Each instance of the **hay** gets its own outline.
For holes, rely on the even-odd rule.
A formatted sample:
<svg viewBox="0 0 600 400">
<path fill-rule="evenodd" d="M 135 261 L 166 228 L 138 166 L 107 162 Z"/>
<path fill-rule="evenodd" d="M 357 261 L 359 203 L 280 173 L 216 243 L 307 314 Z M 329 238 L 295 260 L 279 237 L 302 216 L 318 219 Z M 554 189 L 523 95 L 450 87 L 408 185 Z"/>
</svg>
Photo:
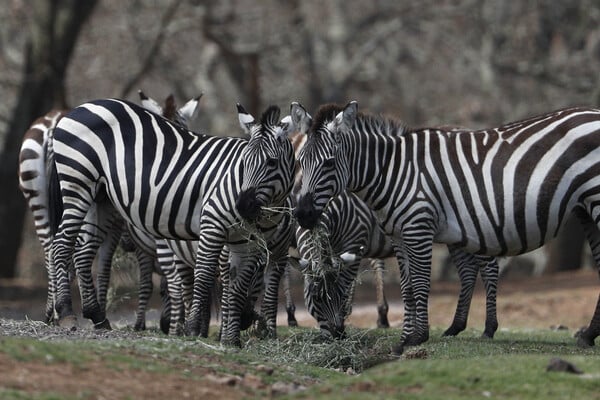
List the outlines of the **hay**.
<svg viewBox="0 0 600 400">
<path fill-rule="evenodd" d="M 372 330 L 362 330 L 349 328 L 345 339 L 337 340 L 325 340 L 318 329 L 305 329 L 293 332 L 288 336 L 275 340 L 252 341 L 243 346 L 247 351 L 262 354 L 278 364 L 300 363 L 344 372 L 351 371 L 359 373 L 375 365 L 395 359 L 390 354 L 391 344 L 398 335 L 376 333 Z"/>
<path fill-rule="evenodd" d="M 268 267 L 271 253 L 268 247 L 268 243 L 263 234 L 256 223 L 247 221 L 242 219 L 230 225 L 229 228 L 235 228 L 248 243 L 248 250 L 252 252 L 256 251 L 265 256 L 265 265 Z M 293 209 L 288 207 L 262 207 L 259 220 L 272 222 L 273 223 L 279 223 L 275 221 L 275 217 L 284 214 L 292 215 Z"/>
</svg>

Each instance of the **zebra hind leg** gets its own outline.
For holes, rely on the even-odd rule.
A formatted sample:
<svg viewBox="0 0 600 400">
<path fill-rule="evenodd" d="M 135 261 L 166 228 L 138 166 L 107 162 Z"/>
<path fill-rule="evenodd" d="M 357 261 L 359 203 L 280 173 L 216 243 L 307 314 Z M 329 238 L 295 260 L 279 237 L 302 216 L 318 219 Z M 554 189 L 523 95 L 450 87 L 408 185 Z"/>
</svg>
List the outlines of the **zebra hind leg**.
<svg viewBox="0 0 600 400">
<path fill-rule="evenodd" d="M 455 313 L 452 324 L 443 334 L 443 336 L 455 336 L 466 329 L 468 315 L 478 272 L 479 266 L 476 262 L 475 256 L 462 250 L 455 248 L 449 248 L 451 257 L 457 269 L 459 278 L 461 284 L 461 288 Z"/>
<path fill-rule="evenodd" d="M 169 332 L 171 317 L 171 302 L 168 289 L 168 283 L 166 277 L 163 275 L 161 275 L 160 282 L 160 294 L 162 302 L 162 310 L 160 315 L 160 319 L 159 326 L 160 324 L 160 329 L 163 333 L 168 334 Z"/>
<path fill-rule="evenodd" d="M 134 330 L 139 331 L 146 329 L 146 309 L 153 290 L 152 274 L 154 269 L 154 264 L 156 260 L 155 255 L 149 254 L 142 249 L 136 248 L 136 257 L 138 261 L 139 271 L 139 282 L 138 305 L 136 313 L 136 321 L 134 325 Z"/>
<path fill-rule="evenodd" d="M 388 318 L 389 305 L 385 296 L 384 289 L 384 282 L 383 278 L 384 270 L 384 264 L 383 260 L 379 259 L 373 259 L 370 261 L 370 265 L 375 277 L 378 316 L 377 325 L 378 328 L 389 328 L 390 326 Z"/>
<path fill-rule="evenodd" d="M 291 266 L 288 262 L 284 271 L 283 276 L 283 289 L 286 305 L 286 309 L 288 326 L 293 327 L 297 327 L 298 323 L 295 314 L 296 306 L 295 306 L 291 292 L 290 279 L 290 270 Z"/>
<path fill-rule="evenodd" d="M 581 213 L 576 213 L 582 223 L 591 248 L 591 252 L 599 272 L 600 274 L 600 229 L 587 214 Z M 594 346 L 596 337 L 600 336 L 600 296 L 599 296 L 592 319 L 588 327 L 577 333 L 577 344 L 581 347 L 589 347 Z"/>
<path fill-rule="evenodd" d="M 497 311 L 496 298 L 499 273 L 499 267 L 496 258 L 492 257 L 485 257 L 481 256 L 485 265 L 479 269 L 486 291 L 486 312 L 485 329 L 481 337 L 492 339 L 498 328 Z"/>
</svg>

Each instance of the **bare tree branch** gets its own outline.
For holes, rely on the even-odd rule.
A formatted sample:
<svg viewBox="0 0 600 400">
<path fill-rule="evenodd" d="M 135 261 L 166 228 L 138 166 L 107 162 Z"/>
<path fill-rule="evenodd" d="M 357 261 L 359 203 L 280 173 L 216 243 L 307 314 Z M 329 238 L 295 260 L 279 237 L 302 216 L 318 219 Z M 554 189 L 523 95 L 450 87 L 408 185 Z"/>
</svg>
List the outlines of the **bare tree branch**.
<svg viewBox="0 0 600 400">
<path fill-rule="evenodd" d="M 131 91 L 135 89 L 135 88 L 147 73 L 152 70 L 154 63 L 166 36 L 167 28 L 183 0 L 174 0 L 167 9 L 161 18 L 161 22 L 158 33 L 153 42 L 148 52 L 146 57 L 142 62 L 140 68 L 126 83 L 120 93 L 120 97 L 127 97 Z"/>
</svg>

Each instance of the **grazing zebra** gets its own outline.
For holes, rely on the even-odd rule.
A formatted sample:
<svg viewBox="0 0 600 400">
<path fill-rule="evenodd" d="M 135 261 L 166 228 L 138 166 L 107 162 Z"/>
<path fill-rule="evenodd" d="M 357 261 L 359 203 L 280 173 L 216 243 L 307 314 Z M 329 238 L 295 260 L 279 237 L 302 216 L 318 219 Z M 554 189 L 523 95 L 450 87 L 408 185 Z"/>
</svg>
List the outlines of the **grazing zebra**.
<svg viewBox="0 0 600 400">
<path fill-rule="evenodd" d="M 305 229 L 299 226 L 296 231 L 298 247 L 302 256 L 304 279 L 304 296 L 309 312 L 318 322 L 322 332 L 337 338 L 344 334 L 344 322 L 351 310 L 354 286 L 361 258 L 366 257 L 370 258 L 370 264 L 375 274 L 378 311 L 378 326 L 389 326 L 387 319 L 388 307 L 383 289 L 383 258 L 394 256 L 394 247 L 390 239 L 379 225 L 377 218 L 369 207 L 355 195 L 349 192 L 344 192 L 332 199 L 318 220 L 318 227 L 314 229 Z M 483 336 L 492 338 L 498 326 L 496 312 L 496 297 L 498 273 L 498 267 L 494 259 L 476 257 L 466 253 L 449 249 L 452 260 L 457 267 L 461 284 L 461 290 L 453 322 L 443 335 L 456 335 L 466 328 L 467 319 L 478 270 L 480 270 L 486 289 L 486 321 Z M 291 116 L 306 119 L 309 126 L 313 123 L 310 115 L 302 108 L 298 108 Z M 292 137 L 297 156 L 304 144 L 307 135 Z M 415 310 L 411 300 L 408 296 L 405 300 L 407 321 L 414 317 Z M 295 196 L 300 192 L 301 173 L 296 176 Z M 406 274 L 402 274 L 403 286 L 408 285 L 405 281 Z M 463 128 L 448 127 L 456 132 Z"/>
<path fill-rule="evenodd" d="M 498 128 L 468 132 L 452 132 L 434 129 L 422 129 L 396 135 L 407 128 L 392 120 L 357 113 L 357 102 L 352 102 L 340 111 L 331 109 L 319 120 L 299 157 L 304 174 L 298 218 L 311 220 L 320 214 L 331 197 L 346 189 L 354 192 L 375 211 L 382 226 L 393 237 L 404 256 L 400 261 L 408 266 L 411 294 L 417 310 L 414 326 L 402 333 L 401 342 L 394 352 L 401 353 L 404 347 L 425 342 L 429 334 L 427 306 L 430 286 L 430 263 L 433 241 L 445 243 L 452 248 L 484 256 L 515 255 L 535 249 L 556 235 L 566 218 L 573 213 L 579 217 L 587 233 L 596 263 L 600 266 L 600 231 L 598 227 L 598 202 L 600 183 L 600 110 L 584 108 L 569 108 L 511 123 Z M 591 346 L 600 332 L 600 299 L 589 327 L 578 337 L 578 344 Z"/>
<path fill-rule="evenodd" d="M 317 322 L 323 334 L 338 338 L 344 335 L 346 318 L 350 315 L 354 287 L 357 276 L 361 258 L 371 258 L 371 265 L 375 273 L 378 303 L 378 319 L 377 323 L 379 327 L 389 327 L 387 316 L 388 307 L 383 290 L 383 258 L 393 256 L 393 246 L 372 217 L 371 212 L 353 195 L 344 193 L 332 199 L 317 226 L 311 230 L 298 227 L 296 231 L 296 238 L 302 272 L 304 279 L 304 297 L 307 309 Z"/>
<path fill-rule="evenodd" d="M 52 239 L 49 224 L 47 176 L 46 170 L 48 163 L 53 158 L 52 144 L 49 137 L 59 119 L 68 112 L 55 110 L 36 120 L 25 134 L 20 152 L 19 163 L 19 184 L 34 218 L 36 233 L 44 251 L 45 266 L 49 277 L 48 281 L 49 287 L 45 315 L 46 322 L 51 322 L 53 318 L 54 273 L 50 261 L 50 250 Z M 110 277 L 110 267 L 113 255 L 122 230 L 122 224 L 118 219 L 114 220 L 110 216 L 109 230 L 105 237 L 105 232 L 98 230 L 96 225 L 87 224 L 83 227 L 76 258 L 81 263 L 92 263 L 97 251 L 99 255 L 97 285 L 98 283 L 98 303 L 101 308 L 105 309 L 108 284 Z M 200 96 L 187 102 L 183 107 L 177 109 L 173 96 L 166 98 L 164 110 L 155 100 L 148 97 L 140 91 L 141 104 L 144 108 L 167 116 L 180 124 L 185 124 L 195 116 Z M 140 284 L 139 301 L 135 329 L 145 329 L 145 309 L 152 290 L 151 274 L 156 258 L 152 253 L 142 252 L 137 256 L 140 267 Z M 137 242 L 139 250 L 144 244 Z M 83 293 L 92 293 L 89 289 Z"/>
<path fill-rule="evenodd" d="M 57 201 L 51 201 L 58 222 L 52 252 L 56 273 L 56 308 L 61 326 L 76 326 L 66 271 L 76 237 L 85 215 L 94 202 L 103 201 L 111 204 L 128 223 L 153 236 L 181 240 L 198 240 L 192 308 L 187 324 L 189 334 L 207 336 L 210 313 L 208 306 L 209 291 L 213 285 L 220 252 L 226 243 L 240 270 L 226 283 L 228 313 L 222 342 L 240 345 L 239 320 L 248 285 L 257 271 L 263 249 L 253 245 L 258 239 L 272 235 L 285 214 L 271 211 L 268 207 L 282 205 L 290 193 L 295 167 L 295 160 L 291 144 L 287 137 L 292 125 L 279 122 L 279 107 L 268 107 L 258 123 L 238 105 L 239 118 L 250 138 L 213 137 L 189 131 L 129 102 L 113 99 L 106 99 L 86 103 L 76 108 L 60 120 L 54 132 L 55 178 L 60 186 L 60 192 L 53 191 Z"/>
</svg>

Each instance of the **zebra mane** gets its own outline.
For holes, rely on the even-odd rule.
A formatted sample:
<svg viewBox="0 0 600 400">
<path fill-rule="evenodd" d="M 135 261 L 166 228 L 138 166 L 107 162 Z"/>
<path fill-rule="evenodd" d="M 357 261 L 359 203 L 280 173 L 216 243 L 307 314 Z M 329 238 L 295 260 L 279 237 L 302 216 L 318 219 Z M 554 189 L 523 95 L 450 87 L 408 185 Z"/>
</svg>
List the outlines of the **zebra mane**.
<svg viewBox="0 0 600 400">
<path fill-rule="evenodd" d="M 406 124 L 401 121 L 385 116 L 358 112 L 355 124 L 360 124 L 361 128 L 377 134 L 395 136 L 402 135 L 410 131 Z M 334 120 L 337 114 L 344 110 L 344 106 L 337 104 L 325 104 L 320 107 L 315 115 L 310 133 L 316 133 L 324 125 Z"/>
<path fill-rule="evenodd" d="M 177 112 L 177 108 L 175 102 L 174 96 L 171 94 L 166 98 L 162 116 L 167 119 L 173 121 L 175 117 Z"/>
<path fill-rule="evenodd" d="M 391 136 L 400 136 L 410 131 L 406 124 L 399 120 L 381 115 L 377 115 L 358 113 L 355 125 L 358 124 L 362 125 L 363 129 L 382 135 Z"/>
<path fill-rule="evenodd" d="M 316 113 L 312 123 L 311 128 L 308 133 L 311 134 L 317 133 L 320 128 L 325 124 L 334 120 L 337 114 L 342 111 L 344 107 L 338 104 L 326 104 L 319 107 Z"/>
<path fill-rule="evenodd" d="M 275 105 L 270 105 L 264 112 L 261 117 L 261 124 L 264 126 L 274 126 L 278 124 L 279 122 L 280 113 L 280 109 L 279 107 Z"/>
</svg>

